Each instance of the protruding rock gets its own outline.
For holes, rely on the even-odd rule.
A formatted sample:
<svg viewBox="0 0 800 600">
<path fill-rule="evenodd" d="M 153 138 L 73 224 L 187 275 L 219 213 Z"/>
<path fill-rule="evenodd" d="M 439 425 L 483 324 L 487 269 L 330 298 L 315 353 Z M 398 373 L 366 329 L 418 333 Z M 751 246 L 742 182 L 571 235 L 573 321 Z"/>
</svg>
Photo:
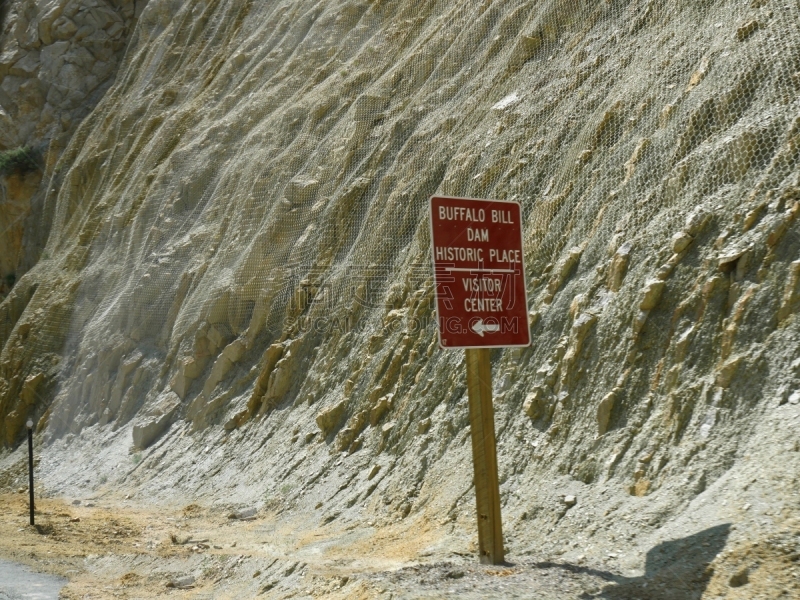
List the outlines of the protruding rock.
<svg viewBox="0 0 800 600">
<path fill-rule="evenodd" d="M 523 404 L 523 410 L 527 416 L 534 420 L 535 420 L 543 416 L 546 411 L 547 404 L 544 391 L 540 388 L 536 388 L 528 394 Z"/>
<path fill-rule="evenodd" d="M 136 448 L 142 449 L 146 448 L 162 434 L 163 434 L 172 422 L 181 404 L 180 398 L 174 393 L 168 392 L 162 396 L 153 408 L 149 410 L 139 421 L 135 423 L 132 430 L 133 444 Z"/>
<path fill-rule="evenodd" d="M 738 27 L 736 33 L 736 37 L 737 41 L 743 41 L 750 37 L 759 27 L 759 22 L 754 19 L 749 21 L 748 21 Z"/>
<path fill-rule="evenodd" d="M 554 272 L 548 284 L 545 300 L 546 303 L 551 302 L 555 294 L 561 286 L 571 274 L 574 268 L 578 263 L 583 251 L 583 247 L 572 247 L 566 257 L 561 259 L 554 269 Z"/>
<path fill-rule="evenodd" d="M 736 588 L 741 587 L 749 583 L 749 579 L 748 570 L 746 567 L 743 567 L 738 570 L 730 577 L 729 582 L 730 587 Z"/>
<path fill-rule="evenodd" d="M 790 263 L 788 278 L 786 284 L 778 313 L 778 321 L 784 321 L 789 315 L 800 307 L 800 260 Z"/>
<path fill-rule="evenodd" d="M 722 388 L 728 388 L 737 370 L 743 359 L 741 356 L 736 356 L 728 360 L 719 370 L 716 375 L 715 381 L 716 385 Z"/>
<path fill-rule="evenodd" d="M 601 436 L 607 432 L 611 414 L 616 400 L 616 392 L 612 391 L 603 398 L 598 405 L 596 415 L 598 430 L 598 435 Z"/>
<path fill-rule="evenodd" d="M 633 246 L 632 242 L 629 241 L 622 244 L 617 250 L 612 258 L 607 279 L 607 287 L 614 292 L 619 291 L 627 271 Z"/>
<path fill-rule="evenodd" d="M 334 430 L 340 423 L 344 414 L 346 406 L 346 400 L 341 400 L 341 401 L 319 413 L 316 418 L 316 422 L 325 437 Z"/>
<path fill-rule="evenodd" d="M 39 387 L 44 380 L 44 373 L 38 373 L 27 377 L 20 392 L 20 398 L 24 404 L 30 406 L 35 404 L 38 396 Z"/>
<path fill-rule="evenodd" d="M 665 286 L 665 282 L 657 279 L 651 279 L 646 282 L 642 292 L 642 298 L 639 305 L 640 310 L 647 311 L 654 309 L 658 304 Z"/>
<path fill-rule="evenodd" d="M 396 425 L 396 421 L 391 421 L 382 426 L 381 431 L 382 437 L 384 438 L 388 437 Z"/>
<path fill-rule="evenodd" d="M 169 588 L 185 589 L 193 587 L 195 583 L 196 579 L 194 576 L 190 575 L 183 576 L 177 577 L 169 581 L 165 586 Z"/>
<path fill-rule="evenodd" d="M 370 425 L 374 427 L 390 409 L 391 407 L 393 395 L 390 394 L 379 399 L 377 403 L 373 407 L 370 412 L 369 419 Z"/>
<path fill-rule="evenodd" d="M 252 520 L 256 517 L 258 512 L 257 508 L 253 507 L 249 507 L 240 509 L 228 515 L 228 519 L 245 520 Z"/>
<path fill-rule="evenodd" d="M 418 422 L 417 428 L 418 434 L 422 435 L 428 432 L 430 428 L 431 424 L 431 418 L 425 418 Z"/>
<path fill-rule="evenodd" d="M 372 480 L 379 472 L 381 468 L 381 466 L 376 464 L 371 469 L 367 477 L 368 480 Z"/>
<path fill-rule="evenodd" d="M 671 242 L 673 252 L 680 253 L 684 251 L 691 243 L 693 239 L 689 234 L 684 231 L 680 231 L 673 235 Z"/>
<path fill-rule="evenodd" d="M 711 215 L 708 211 L 701 207 L 698 207 L 691 212 L 687 217 L 685 223 L 685 232 L 690 236 L 695 237 L 705 229 L 711 220 Z"/>
</svg>

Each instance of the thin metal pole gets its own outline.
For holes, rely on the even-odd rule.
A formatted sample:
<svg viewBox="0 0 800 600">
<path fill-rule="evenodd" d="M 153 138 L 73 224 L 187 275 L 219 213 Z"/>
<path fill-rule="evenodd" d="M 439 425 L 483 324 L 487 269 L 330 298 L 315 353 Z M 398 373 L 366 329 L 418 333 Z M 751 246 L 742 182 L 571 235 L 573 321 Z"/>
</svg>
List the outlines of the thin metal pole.
<svg viewBox="0 0 800 600">
<path fill-rule="evenodd" d="M 504 563 L 504 554 L 494 422 L 494 414 L 492 400 L 490 349 L 466 349 L 466 356 L 470 422 L 473 454 L 474 476 L 478 522 L 478 534 L 480 563 L 496 565 Z"/>
<path fill-rule="evenodd" d="M 33 432 L 32 427 L 28 427 L 28 435 L 29 481 L 29 495 L 30 517 L 30 524 L 31 526 L 35 525 L 34 506 L 34 476 L 33 472 L 34 468 L 33 449 Z"/>
</svg>

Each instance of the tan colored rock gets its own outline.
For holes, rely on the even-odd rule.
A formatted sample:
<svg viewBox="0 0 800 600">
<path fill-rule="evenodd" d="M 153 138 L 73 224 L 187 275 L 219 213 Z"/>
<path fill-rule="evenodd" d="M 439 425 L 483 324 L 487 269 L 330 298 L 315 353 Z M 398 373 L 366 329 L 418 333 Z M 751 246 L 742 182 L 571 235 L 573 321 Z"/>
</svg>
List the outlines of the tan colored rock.
<svg viewBox="0 0 800 600">
<path fill-rule="evenodd" d="M 316 422 L 325 437 L 334 430 L 340 423 L 345 411 L 347 404 L 346 400 L 341 400 L 341 401 L 320 412 L 316 418 Z"/>
<path fill-rule="evenodd" d="M 658 304 L 666 284 L 665 282 L 657 279 L 651 279 L 646 282 L 641 294 L 641 299 L 639 305 L 639 309 L 643 311 L 648 311 L 654 309 Z"/>
<path fill-rule="evenodd" d="M 37 374 L 29 376 L 25 381 L 20 392 L 20 398 L 25 405 L 34 406 L 37 404 L 39 388 L 44 380 L 45 377 L 43 373 L 37 373 Z"/>
<path fill-rule="evenodd" d="M 615 404 L 617 392 L 613 391 L 604 396 L 604 397 L 597 406 L 596 417 L 598 432 L 598 436 L 602 436 L 607 432 L 611 414 Z"/>
<path fill-rule="evenodd" d="M 370 425 L 374 427 L 384 416 L 391 408 L 393 396 L 390 394 L 379 399 L 377 403 L 373 407 L 370 412 L 369 419 Z"/>
<path fill-rule="evenodd" d="M 548 405 L 545 392 L 540 388 L 534 388 L 526 397 L 523 403 L 523 412 L 531 419 L 536 420 L 545 415 L 547 411 Z"/>
<path fill-rule="evenodd" d="M 78 30 L 77 26 L 72 20 L 67 17 L 62 15 L 53 22 L 51 28 L 51 35 L 56 40 L 67 40 L 73 37 Z"/>
<path fill-rule="evenodd" d="M 706 76 L 709 70 L 710 62 L 709 55 L 705 55 L 701 60 L 696 70 L 692 73 L 685 91 L 689 92 L 695 88 Z"/>
<path fill-rule="evenodd" d="M 759 22 L 754 19 L 746 22 L 739 26 L 736 31 L 736 39 L 739 41 L 743 41 L 750 37 L 754 33 L 759 29 Z"/>
<path fill-rule="evenodd" d="M 282 398 L 290 390 L 293 380 L 293 373 L 291 357 L 289 352 L 286 357 L 277 363 L 271 375 L 266 393 L 264 397 L 264 403 L 273 405 Z"/>
<path fill-rule="evenodd" d="M 583 252 L 583 247 L 575 247 L 570 249 L 567 255 L 560 260 L 553 270 L 554 273 L 549 280 L 547 288 L 547 293 L 544 299 L 545 303 L 550 303 L 556 293 L 571 274 L 578 263 Z"/>
<path fill-rule="evenodd" d="M 705 230 L 705 228 L 711 223 L 712 215 L 707 210 L 701 207 L 697 207 L 688 215 L 685 221 L 685 232 L 694 238 Z"/>
<path fill-rule="evenodd" d="M 790 263 L 787 281 L 784 289 L 781 304 L 778 310 L 778 318 L 779 322 L 783 321 L 788 318 L 790 314 L 800 309 L 800 260 Z"/>
<path fill-rule="evenodd" d="M 207 379 L 203 387 L 203 394 L 206 398 L 210 398 L 218 384 L 223 380 L 234 367 L 234 363 L 224 356 L 220 355 L 215 362 Z"/>
<path fill-rule="evenodd" d="M 691 243 L 694 239 L 689 234 L 684 231 L 680 231 L 673 235 L 671 241 L 671 246 L 674 253 L 678 254 L 684 251 Z"/>
<path fill-rule="evenodd" d="M 46 0 L 39 5 L 40 14 L 42 14 L 38 24 L 39 36 L 43 44 L 48 45 L 52 44 L 54 40 L 51 32 L 54 22 L 61 16 L 65 3 L 60 0 Z"/>
<path fill-rule="evenodd" d="M 617 249 L 612 258 L 609 268 L 606 284 L 610 290 L 616 292 L 620 289 L 628 268 L 633 247 L 632 242 L 625 242 Z"/>
<path fill-rule="evenodd" d="M 242 357 L 246 351 L 246 342 L 241 339 L 237 339 L 226 346 L 222 351 L 222 355 L 233 363 L 238 362 Z"/>
<path fill-rule="evenodd" d="M 716 385 L 722 388 L 728 388 L 739 367 L 743 360 L 743 356 L 734 356 L 724 363 L 719 369 L 716 374 L 715 381 Z"/>
<path fill-rule="evenodd" d="M 177 394 L 179 398 L 184 399 L 188 393 L 189 388 L 193 380 L 180 371 L 178 371 L 172 377 L 169 384 L 171 389 Z"/>
</svg>

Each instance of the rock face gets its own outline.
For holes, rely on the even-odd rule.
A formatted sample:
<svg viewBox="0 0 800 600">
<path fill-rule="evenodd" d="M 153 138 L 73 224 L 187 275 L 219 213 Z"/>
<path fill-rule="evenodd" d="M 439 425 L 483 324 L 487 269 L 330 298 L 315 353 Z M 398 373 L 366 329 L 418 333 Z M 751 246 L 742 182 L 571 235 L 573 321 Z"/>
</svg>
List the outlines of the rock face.
<svg viewBox="0 0 800 600">
<path fill-rule="evenodd" d="M 131 0 L 17 0 L 4 3 L 0 40 L 0 153 L 30 147 L 42 155 L 46 181 L 59 185 L 58 159 L 81 121 L 103 96 L 113 82 L 137 16 L 145 2 Z M 3 298 L 8 291 L 9 276 L 19 279 L 39 258 L 47 238 L 52 211 L 43 206 L 48 183 L 41 187 L 42 172 L 28 174 L 23 180 L 4 173 L 0 174 L 0 264 L 0 274 L 5 282 L 0 287 Z"/>
<path fill-rule="evenodd" d="M 116 80 L 65 148 L 44 205 L 50 228 L 46 258 L 17 283 L 0 307 L 0 435 L 8 446 L 20 441 L 22 415 L 38 416 L 47 441 L 92 461 L 91 449 L 103 431 L 126 443 L 146 422 L 167 433 L 159 445 L 164 467 L 137 469 L 137 485 L 165 494 L 199 489 L 206 474 L 237 481 L 251 502 L 289 481 L 331 499 L 330 518 L 359 518 L 358 509 L 402 518 L 419 511 L 448 516 L 466 500 L 471 474 L 463 353 L 436 349 L 427 201 L 431 193 L 516 200 L 523 204 L 533 346 L 494 354 L 494 376 L 502 383 L 496 411 L 504 510 L 533 531 L 566 524 L 605 489 L 620 503 L 659 500 L 640 509 L 656 525 L 744 464 L 738 448 L 750 448 L 751 466 L 782 432 L 766 426 L 776 391 L 799 387 L 798 252 L 800 248 L 800 121 L 798 117 L 800 22 L 774 3 L 531 2 L 269 2 L 152 0 L 141 13 Z M 133 5 L 92 1 L 93 9 L 76 2 L 16 2 L 11 10 L 42 12 L 15 21 L 0 101 L 13 122 L 29 110 L 34 131 L 65 127 L 62 117 L 104 89 L 135 13 Z M 580 501 L 563 520 L 535 499 L 547 484 L 567 478 Z M 33 406 L 19 400 L 26 379 L 43 374 Z M 386 466 L 369 485 L 355 476 L 380 460 Z M 290 496 L 293 509 L 314 511 L 311 495 Z M 188 467 L 194 454 L 209 446 L 202 471 Z M 21 127 L 1 129 L 8 140 L 33 135 Z M 181 401 L 158 413 L 164 394 Z M 50 485 L 67 482 L 66 469 Z"/>
</svg>

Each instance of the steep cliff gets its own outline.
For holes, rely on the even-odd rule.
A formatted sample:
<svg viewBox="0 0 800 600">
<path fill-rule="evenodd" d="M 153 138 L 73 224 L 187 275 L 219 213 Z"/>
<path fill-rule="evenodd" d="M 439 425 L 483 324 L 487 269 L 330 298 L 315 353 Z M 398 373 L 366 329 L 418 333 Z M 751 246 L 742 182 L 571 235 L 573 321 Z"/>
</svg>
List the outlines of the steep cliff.
<svg viewBox="0 0 800 600">
<path fill-rule="evenodd" d="M 525 2 L 292 1 L 270 2 L 150 0 L 139 18 L 114 84 L 80 125 L 51 171 L 42 209 L 49 233 L 44 256 L 0 304 L 0 434 L 8 447 L 20 441 L 22 421 L 32 414 L 49 449 L 46 483 L 57 493 L 112 485 L 155 500 L 198 497 L 314 516 L 320 522 L 437 522 L 454 536 L 472 534 L 473 507 L 463 354 L 436 348 L 426 199 L 433 193 L 514 200 L 523 204 L 532 348 L 492 354 L 503 507 L 513 553 L 533 546 L 570 559 L 622 543 L 646 547 L 659 537 L 742 521 L 756 538 L 795 524 L 799 499 L 789 491 L 800 473 L 797 431 L 800 409 L 800 13 L 796 2 Z M 121 458 L 143 450 L 135 468 Z M 577 507 L 558 501 L 564 494 L 577 496 Z"/>
</svg>

